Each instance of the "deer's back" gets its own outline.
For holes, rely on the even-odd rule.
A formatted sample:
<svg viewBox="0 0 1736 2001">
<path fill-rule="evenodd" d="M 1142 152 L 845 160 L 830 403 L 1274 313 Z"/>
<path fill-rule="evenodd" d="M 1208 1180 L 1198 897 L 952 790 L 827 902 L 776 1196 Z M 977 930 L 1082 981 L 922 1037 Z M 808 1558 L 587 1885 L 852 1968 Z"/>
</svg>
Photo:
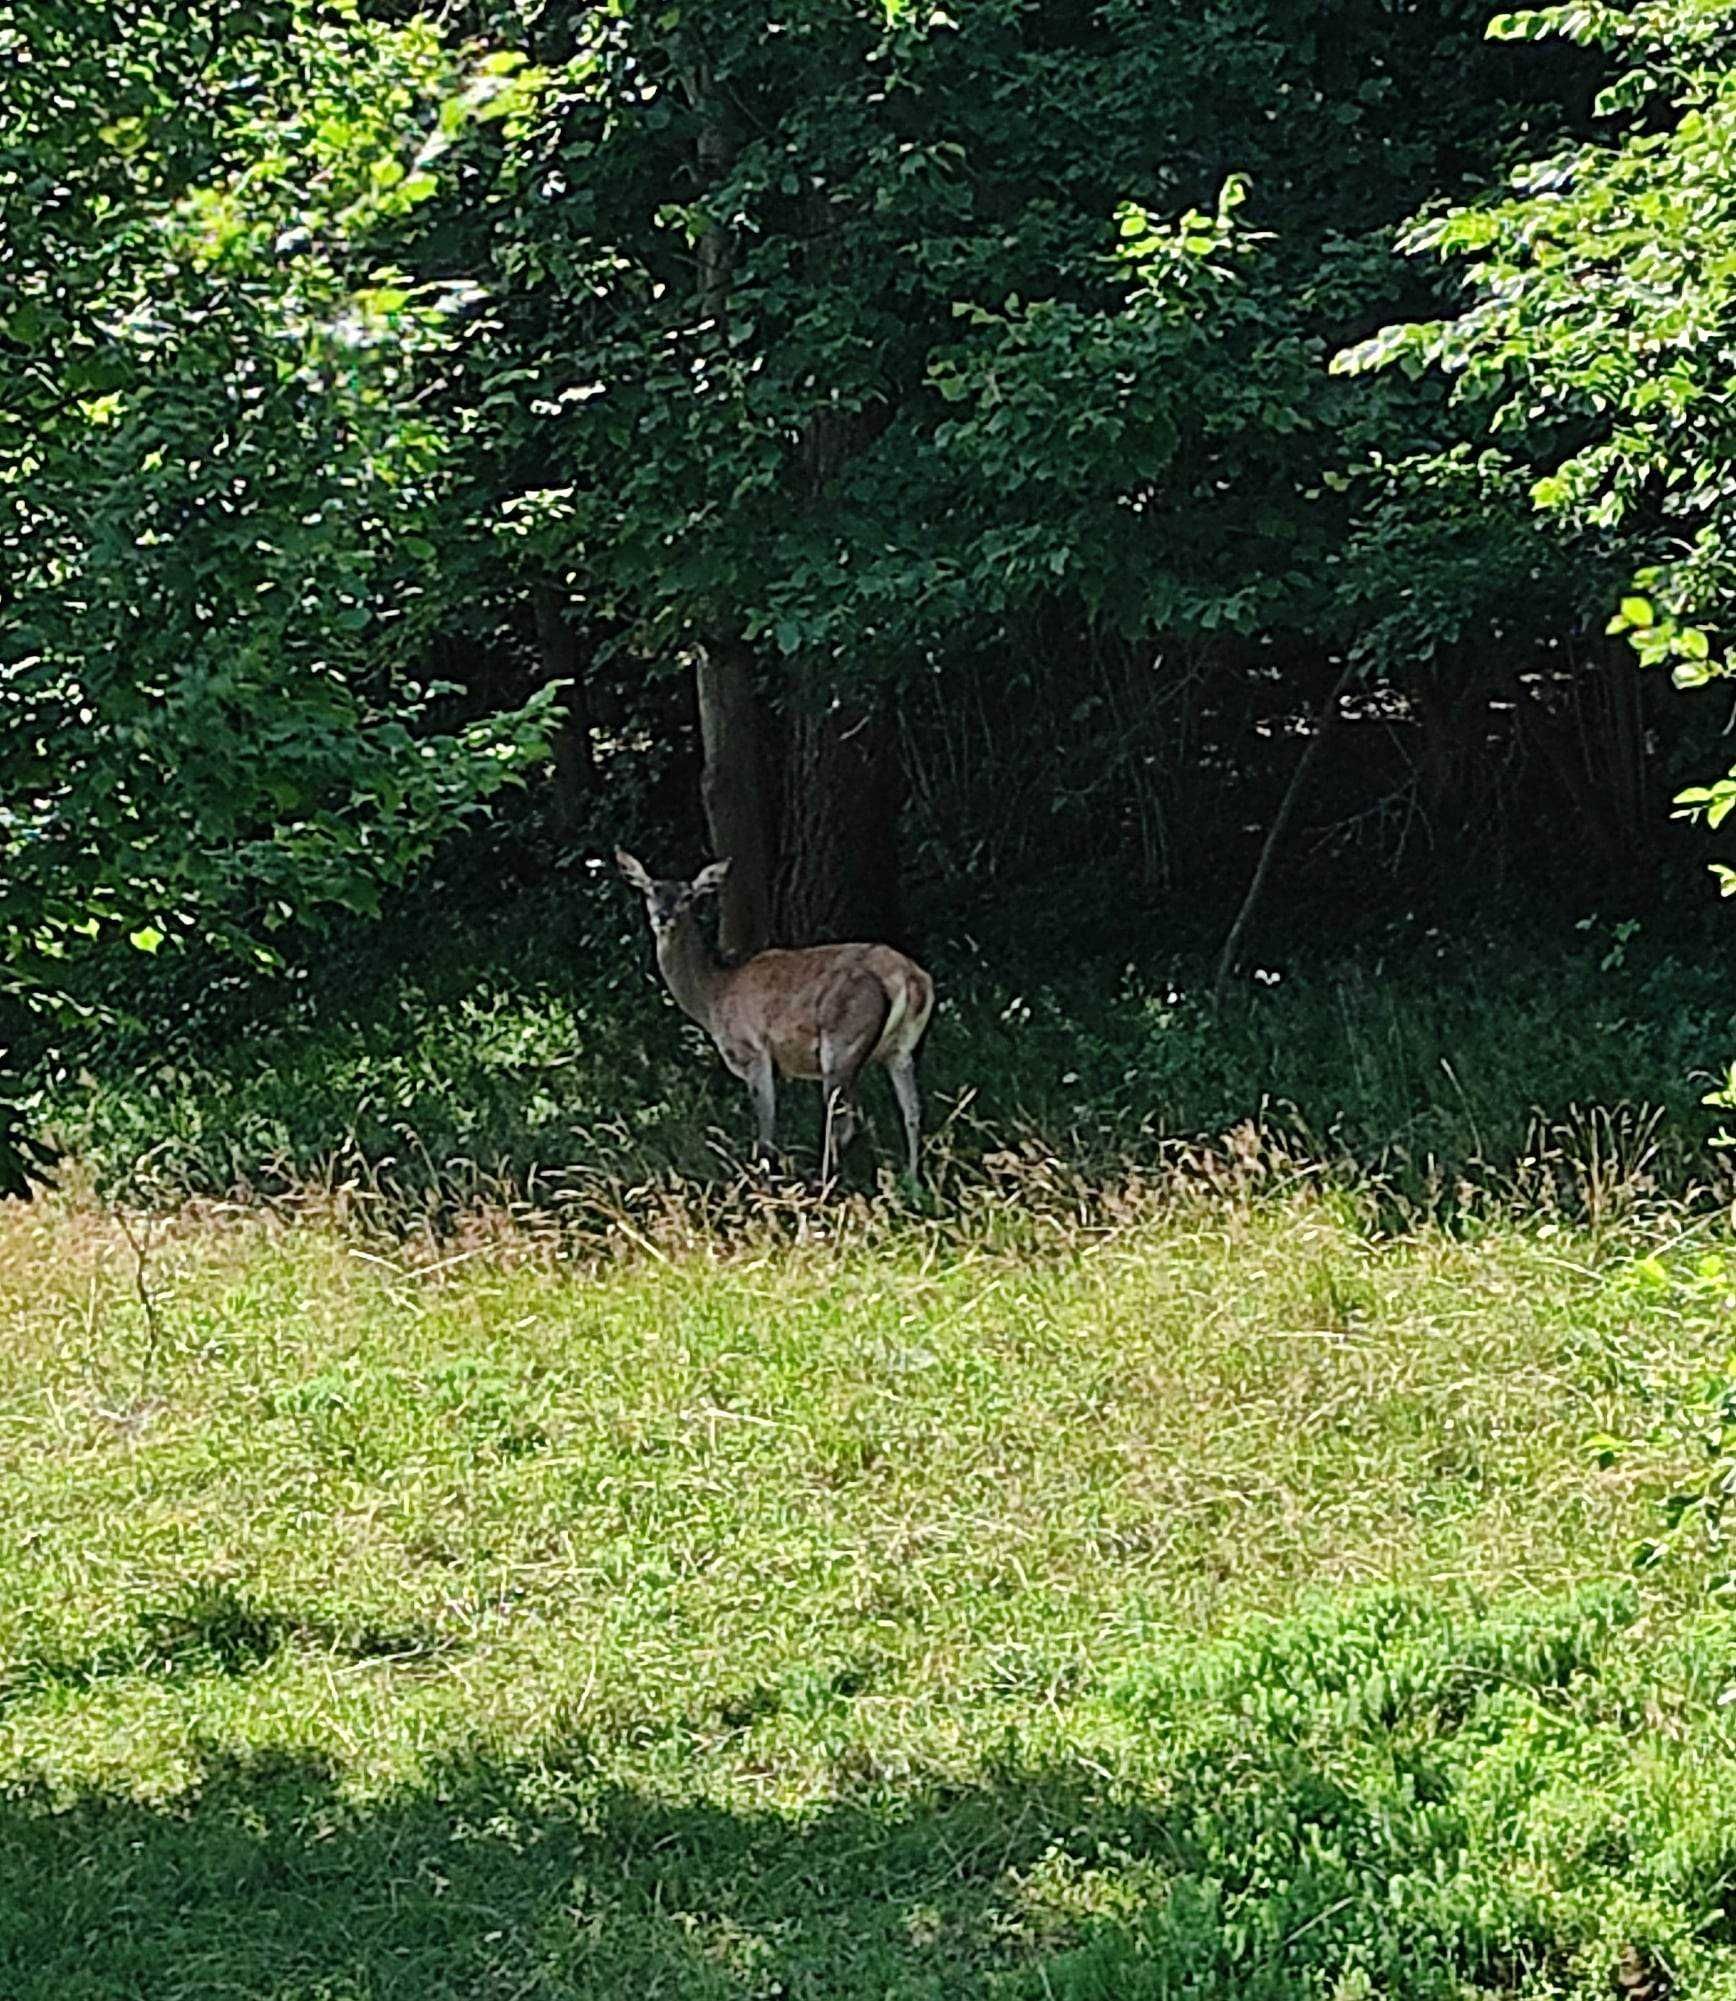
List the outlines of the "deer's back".
<svg viewBox="0 0 1736 2001">
<path fill-rule="evenodd" d="M 863 983 L 877 985 L 886 1002 L 885 1031 L 870 1059 L 885 1055 L 894 1037 L 906 1037 L 911 1048 L 919 1040 L 933 1006 L 933 980 L 920 966 L 893 947 L 874 944 L 838 944 L 798 949 L 773 949 L 761 952 L 732 971 L 713 1025 L 720 1042 L 756 1043 L 768 1050 L 780 1071 L 791 1077 L 817 1077 L 820 1073 L 820 1033 L 859 1012 Z"/>
</svg>

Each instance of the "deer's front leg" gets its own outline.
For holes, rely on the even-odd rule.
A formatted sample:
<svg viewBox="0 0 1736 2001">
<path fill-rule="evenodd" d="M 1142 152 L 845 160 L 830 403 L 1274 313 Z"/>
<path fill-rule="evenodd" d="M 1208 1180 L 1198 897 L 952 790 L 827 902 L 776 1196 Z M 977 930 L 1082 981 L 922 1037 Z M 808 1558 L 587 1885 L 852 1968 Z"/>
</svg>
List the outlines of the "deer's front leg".
<svg viewBox="0 0 1736 2001">
<path fill-rule="evenodd" d="M 755 1058 L 746 1068 L 743 1074 L 754 1106 L 757 1130 L 756 1154 L 768 1162 L 774 1161 L 776 1157 L 775 1135 L 776 1117 L 776 1074 L 769 1056 Z"/>
</svg>

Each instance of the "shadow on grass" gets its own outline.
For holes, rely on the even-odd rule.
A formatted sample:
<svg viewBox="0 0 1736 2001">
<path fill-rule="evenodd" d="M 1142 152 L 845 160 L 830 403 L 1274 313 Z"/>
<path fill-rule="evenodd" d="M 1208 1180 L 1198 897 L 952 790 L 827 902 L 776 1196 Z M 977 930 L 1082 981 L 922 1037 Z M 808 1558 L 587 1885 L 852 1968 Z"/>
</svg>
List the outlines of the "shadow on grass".
<svg viewBox="0 0 1736 2001">
<path fill-rule="evenodd" d="M 0 1990 L 12 2001 L 181 2001 L 223 1995 L 328 2001 L 433 2001 L 450 1997 L 839 2001 L 939 2001 L 978 1994 L 1022 2001 L 1138 2001 L 1138 1997 L 1461 1996 L 1469 1993 L 1574 1992 L 1561 1942 L 1515 1927 L 1492 1857 L 1476 1903 L 1454 1911 L 1437 1850 L 1464 1842 L 1425 1807 L 1395 1818 L 1358 1787 L 1302 1764 L 1237 1781 L 1229 1768 L 1200 1769 L 1162 1799 L 1133 1797 L 1074 1772 L 1018 1772 L 969 1789 L 880 1789 L 807 1818 L 656 1798 L 588 1778 L 583 1755 L 522 1765 L 467 1763 L 388 1801 L 356 1805 L 317 1761 L 217 1762 L 195 1795 L 160 1807 L 99 1793 L 61 1804 L 31 1786 L 0 1803 Z"/>
<path fill-rule="evenodd" d="M 345 1623 L 294 1615 L 256 1600 L 225 1581 L 193 1581 L 166 1600 L 137 1613 L 130 1635 L 80 1655 L 49 1655 L 24 1659 L 0 1669 L 0 1720 L 14 1706 L 55 1691 L 74 1691 L 141 1674 L 159 1681 L 186 1682 L 212 1675 L 242 1676 L 262 1666 L 291 1644 L 312 1644 L 328 1655 L 348 1662 L 432 1660 L 452 1650 L 450 1642 L 426 1631 L 361 1622 Z"/>
</svg>

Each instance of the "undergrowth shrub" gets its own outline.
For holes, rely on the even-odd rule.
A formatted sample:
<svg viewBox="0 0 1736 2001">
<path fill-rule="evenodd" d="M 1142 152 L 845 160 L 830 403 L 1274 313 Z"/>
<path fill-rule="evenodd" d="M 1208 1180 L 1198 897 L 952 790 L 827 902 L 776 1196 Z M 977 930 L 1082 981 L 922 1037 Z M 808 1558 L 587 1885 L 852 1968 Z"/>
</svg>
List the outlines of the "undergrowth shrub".
<svg viewBox="0 0 1736 2001">
<path fill-rule="evenodd" d="M 1596 1588 L 1542 1607 L 1479 1609 L 1409 1591 L 1377 1593 L 1236 1631 L 1187 1662 L 1170 1657 L 1124 1675 L 1115 1696 L 1149 1735 L 1161 1803 L 1147 1838 L 1153 1870 L 1135 1921 L 1139 1970 L 1131 1986 L 1125 1940 L 1100 1944 L 1027 1990 L 1083 1998 L 1132 1993 L 1284 1998 L 1394 1995 L 1456 2001 L 1471 1993 L 1601 1994 L 1623 1953 L 1665 1969 L 1696 1995 L 1736 1993 L 1736 1964 L 1706 1906 L 1732 1853 L 1714 1789 L 1731 1776 L 1730 1747 L 1714 1734 L 1700 1746 L 1718 1759 L 1716 1781 L 1669 1741 L 1633 1742 L 1652 1696 L 1636 1634 L 1640 1600 L 1631 1589 Z M 1078 1879 L 1089 1864 L 1051 1864 L 1048 1884 Z"/>
<path fill-rule="evenodd" d="M 1297 1154 L 1376 1181 L 1401 1207 L 1446 1216 L 1496 1190 L 1533 1210 L 1599 1222 L 1653 1192 L 1677 1193 L 1725 1173 L 1706 1148 L 1705 1065 L 1736 1040 L 1736 1013 L 1696 968 L 1576 955 L 1395 955 L 1390 964 L 1303 962 L 1213 1013 L 1193 962 L 1076 963 L 1019 981 L 964 946 L 929 952 L 943 995 L 924 1058 L 930 1178 L 981 1174 L 1009 1146 L 1110 1178 L 1160 1163 L 1172 1149 L 1253 1123 Z M 185 967 L 91 1028 L 76 1057 L 40 1058 L 29 1110 L 106 1190 L 162 1202 L 185 1194 L 279 1196 L 307 1187 L 350 1188 L 361 1201 L 451 1205 L 474 1180 L 531 1200 L 575 1179 L 731 1181 L 746 1157 L 751 1120 L 743 1092 L 658 986 L 630 917 L 609 901 L 575 915 L 518 910 L 510 930 L 455 932 L 431 958 L 423 940 L 381 934 L 298 978 L 201 993 Z M 852 1186 L 871 1186 L 897 1128 L 883 1080 L 870 1075 L 862 1092 L 870 1130 L 846 1168 Z M 818 1144 L 818 1092 L 796 1084 L 783 1093 L 781 1132 L 792 1163 L 806 1169 Z"/>
</svg>

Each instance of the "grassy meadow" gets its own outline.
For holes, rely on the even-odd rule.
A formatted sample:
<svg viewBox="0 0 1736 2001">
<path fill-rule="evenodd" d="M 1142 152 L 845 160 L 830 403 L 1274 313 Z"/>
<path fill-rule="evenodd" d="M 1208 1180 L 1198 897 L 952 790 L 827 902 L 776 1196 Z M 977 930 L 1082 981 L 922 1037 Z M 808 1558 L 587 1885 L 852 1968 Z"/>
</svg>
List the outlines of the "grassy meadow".
<svg viewBox="0 0 1736 2001">
<path fill-rule="evenodd" d="M 208 1202 L 150 1219 L 69 1194 L 0 1213 L 0 1990 L 12 2001 L 613 1997 L 1122 2001 L 1127 1997 L 1589 1995 L 1736 1994 L 1736 1629 L 1696 1549 L 1636 1576 L 1632 1557 L 1693 1453 L 1675 1418 L 1729 1354 L 1720 1216 L 1639 1197 L 1580 1222 L 1498 1209 L 1394 1229 L 1370 1194 L 1252 1144 L 1110 1196 L 1030 1161 L 932 1217 L 740 1192 L 726 1214 L 629 1192 L 605 1250 L 507 1216 L 390 1238 L 347 1221 Z"/>
<path fill-rule="evenodd" d="M 945 996 L 927 1061 L 927 1191 L 894 1190 L 881 1082 L 841 1201 L 740 1176 L 746 1103 L 650 980 L 634 912 L 601 893 L 580 913 L 529 900 L 421 948 L 414 923 L 271 982 L 173 960 L 143 967 L 125 1006 L 96 995 L 78 1067 L 37 1072 L 33 1113 L 68 1149 L 64 1189 L 0 1218 L 0 1995 L 7 2001 L 538 2001 L 1183 2001 L 1500 1997 L 1736 1997 L 1736 1613 L 1693 1509 L 1664 1563 L 1635 1566 L 1677 1495 L 1703 1492 L 1727 1423 L 1736 1255 L 1705 1091 L 1736 1030 L 1718 964 L 1622 925 L 1481 945 L 1416 924 L 1330 956 L 1280 953 L 1214 1014 L 1200 950 L 1085 953 L 958 928 L 928 952 Z M 815 1096 L 792 1090 L 784 1128 L 797 1170 L 812 1156 Z"/>
</svg>

